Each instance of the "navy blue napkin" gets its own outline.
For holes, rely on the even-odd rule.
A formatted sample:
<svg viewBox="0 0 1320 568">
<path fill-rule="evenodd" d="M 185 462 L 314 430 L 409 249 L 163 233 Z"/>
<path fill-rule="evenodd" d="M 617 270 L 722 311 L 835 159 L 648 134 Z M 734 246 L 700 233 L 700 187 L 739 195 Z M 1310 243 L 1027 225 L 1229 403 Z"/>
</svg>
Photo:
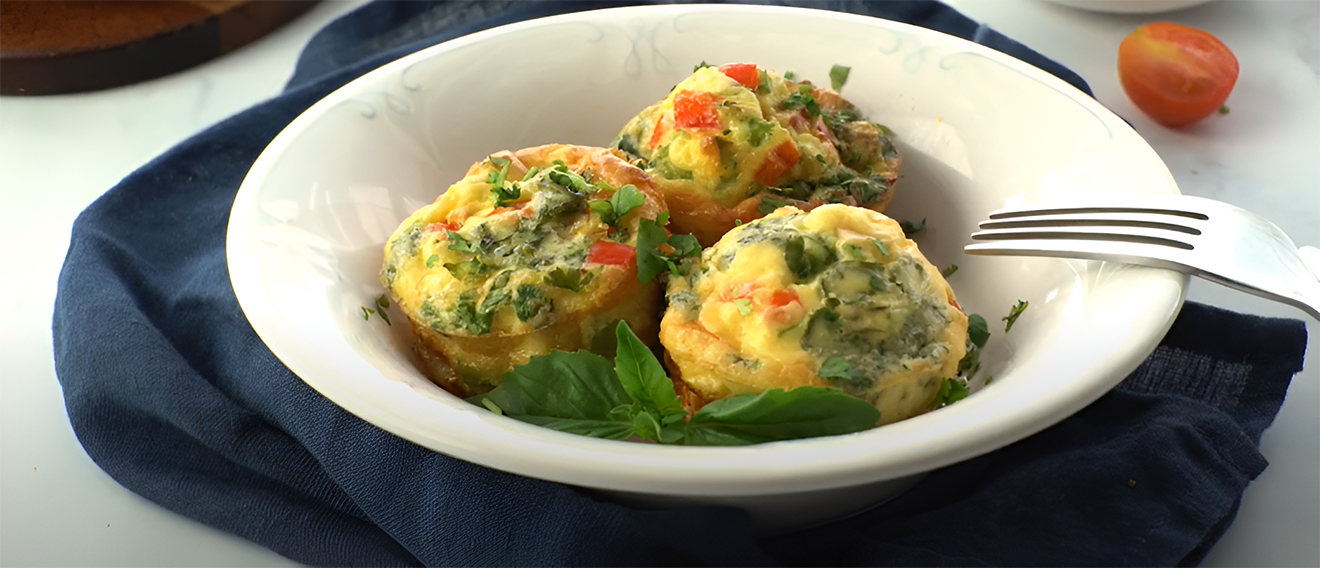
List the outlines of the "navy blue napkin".
<svg viewBox="0 0 1320 568">
<path fill-rule="evenodd" d="M 495 471 L 431 452 L 361 421 L 307 387 L 272 355 L 249 326 L 229 284 L 224 251 L 227 217 L 237 187 L 261 150 L 294 116 L 357 75 L 421 47 L 511 21 L 620 3 L 455 1 L 370 4 L 331 24 L 308 44 L 285 93 L 192 137 L 129 176 L 79 215 L 59 283 L 53 326 L 57 370 L 73 427 L 91 458 L 122 485 L 178 513 L 247 538 L 303 563 L 327 565 L 1195 565 L 1231 523 L 1244 487 L 1267 466 L 1256 448 L 1302 362 L 1307 336 L 1301 321 L 1257 318 L 1188 303 L 1158 350 L 1116 390 L 1055 427 L 999 451 L 934 472 L 911 490 L 878 509 L 824 526 L 768 539 L 755 537 L 744 512 L 715 507 L 646 512 L 598 500 L 576 488 Z M 911 22 L 977 41 L 1049 70 L 1086 91 L 1084 80 L 1052 62 L 937 2 L 799 2 L 808 5 Z"/>
</svg>

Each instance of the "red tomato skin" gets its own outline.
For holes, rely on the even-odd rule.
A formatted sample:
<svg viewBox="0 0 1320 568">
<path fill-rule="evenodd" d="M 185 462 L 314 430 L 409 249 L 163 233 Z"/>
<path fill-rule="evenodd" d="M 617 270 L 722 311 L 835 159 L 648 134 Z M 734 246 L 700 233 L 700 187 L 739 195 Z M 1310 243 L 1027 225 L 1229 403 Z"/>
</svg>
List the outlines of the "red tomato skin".
<svg viewBox="0 0 1320 568">
<path fill-rule="evenodd" d="M 607 241 L 598 241 L 592 245 L 585 260 L 585 264 L 593 264 L 623 266 L 627 267 L 635 262 L 636 252 L 635 248 L 629 245 Z"/>
<path fill-rule="evenodd" d="M 708 92 L 700 91 L 685 91 L 677 92 L 674 99 L 674 117 L 675 127 L 686 129 L 713 129 L 720 128 L 721 124 L 718 112 L 715 106 L 715 97 Z"/>
<path fill-rule="evenodd" d="M 1239 72 L 1238 62 L 1232 51 L 1213 35 L 1198 29 L 1166 22 L 1156 22 L 1136 29 L 1121 42 L 1118 54 L 1118 69 L 1120 84 L 1136 106 L 1157 122 L 1172 127 L 1186 126 L 1199 121 L 1222 108 L 1236 82 Z"/>
<path fill-rule="evenodd" d="M 758 88 L 760 81 L 758 70 L 756 64 L 740 63 L 733 63 L 719 66 L 718 70 L 741 84 L 747 88 L 754 90 Z"/>
</svg>

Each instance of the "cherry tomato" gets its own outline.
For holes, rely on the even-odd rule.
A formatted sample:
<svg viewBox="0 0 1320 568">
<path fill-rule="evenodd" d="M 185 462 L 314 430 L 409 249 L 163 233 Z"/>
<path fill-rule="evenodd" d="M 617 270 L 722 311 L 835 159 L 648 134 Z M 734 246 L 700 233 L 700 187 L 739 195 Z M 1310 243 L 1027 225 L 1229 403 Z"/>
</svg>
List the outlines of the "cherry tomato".
<svg viewBox="0 0 1320 568">
<path fill-rule="evenodd" d="M 624 244 L 607 241 L 597 241 L 591 247 L 585 260 L 585 264 L 593 264 L 627 266 L 635 262 L 636 251 L 634 247 Z"/>
<path fill-rule="evenodd" d="M 1118 72 L 1121 85 L 1135 105 L 1157 122 L 1174 127 L 1190 125 L 1221 109 L 1234 86 L 1239 72 L 1239 65 L 1231 50 L 1210 33 L 1182 25 L 1164 22 L 1156 22 L 1137 28 L 1120 43 L 1118 55 Z"/>
</svg>

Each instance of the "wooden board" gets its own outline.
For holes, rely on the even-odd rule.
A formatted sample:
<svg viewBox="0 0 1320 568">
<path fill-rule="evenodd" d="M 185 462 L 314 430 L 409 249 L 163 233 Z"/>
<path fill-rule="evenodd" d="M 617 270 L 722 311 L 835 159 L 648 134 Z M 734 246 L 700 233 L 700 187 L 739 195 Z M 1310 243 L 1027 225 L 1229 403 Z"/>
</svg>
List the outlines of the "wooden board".
<svg viewBox="0 0 1320 568">
<path fill-rule="evenodd" d="M 0 95 L 43 95 L 91 91 L 134 83 L 170 74 L 218 57 L 263 36 L 313 7 L 315 3 L 307 0 L 197 0 L 114 1 L 6 0 L 0 3 Z"/>
</svg>

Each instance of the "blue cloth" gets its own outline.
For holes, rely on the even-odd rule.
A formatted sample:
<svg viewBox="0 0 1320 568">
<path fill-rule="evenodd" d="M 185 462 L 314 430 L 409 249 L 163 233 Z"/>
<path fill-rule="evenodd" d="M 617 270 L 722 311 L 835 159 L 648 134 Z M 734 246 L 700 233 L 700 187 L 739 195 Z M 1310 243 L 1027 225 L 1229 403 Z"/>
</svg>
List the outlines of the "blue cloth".
<svg viewBox="0 0 1320 568">
<path fill-rule="evenodd" d="M 285 93 L 200 133 L 125 178 L 78 217 L 60 280 L 53 325 L 57 370 L 74 430 L 90 456 L 119 483 L 169 509 L 243 537 L 303 563 L 325 565 L 1195 565 L 1231 523 L 1244 487 L 1267 466 L 1256 445 L 1280 406 L 1292 375 L 1300 370 L 1307 337 L 1301 321 L 1256 318 L 1189 303 L 1155 354 L 1120 387 L 1059 425 L 996 452 L 937 471 L 894 501 L 857 517 L 771 539 L 757 539 L 742 511 L 716 507 L 647 512 L 597 500 L 575 488 L 496 471 L 434 453 L 364 423 L 310 389 L 279 362 L 252 331 L 229 286 L 224 247 L 227 218 L 236 189 L 261 150 L 292 119 L 320 98 L 358 75 L 416 49 L 505 22 L 620 3 L 455 1 L 370 4 L 329 25 L 308 44 Z M 901 20 L 970 38 L 1028 61 L 1087 89 L 1079 76 L 937 2 L 814 2 L 810 5 Z"/>
</svg>

